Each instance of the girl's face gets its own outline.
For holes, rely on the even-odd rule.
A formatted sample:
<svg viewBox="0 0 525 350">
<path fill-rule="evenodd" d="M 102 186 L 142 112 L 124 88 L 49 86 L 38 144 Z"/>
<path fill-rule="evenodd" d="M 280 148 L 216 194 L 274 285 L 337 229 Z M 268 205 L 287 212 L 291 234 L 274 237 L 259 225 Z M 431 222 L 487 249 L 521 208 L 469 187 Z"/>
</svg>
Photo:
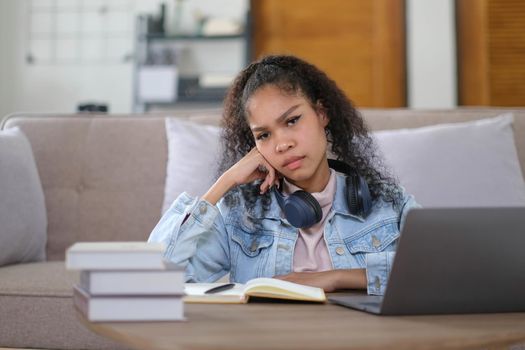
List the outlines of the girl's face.
<svg viewBox="0 0 525 350">
<path fill-rule="evenodd" d="M 279 88 L 272 85 L 267 85 L 257 90 L 247 101 L 248 122 L 254 138 L 257 149 L 263 156 L 277 171 L 295 185 L 309 192 L 318 192 L 324 189 L 329 179 L 329 169 L 326 159 L 327 141 L 325 130 L 329 120 L 323 112 L 316 112 L 307 99 L 300 94 L 290 95 L 282 92 Z"/>
</svg>

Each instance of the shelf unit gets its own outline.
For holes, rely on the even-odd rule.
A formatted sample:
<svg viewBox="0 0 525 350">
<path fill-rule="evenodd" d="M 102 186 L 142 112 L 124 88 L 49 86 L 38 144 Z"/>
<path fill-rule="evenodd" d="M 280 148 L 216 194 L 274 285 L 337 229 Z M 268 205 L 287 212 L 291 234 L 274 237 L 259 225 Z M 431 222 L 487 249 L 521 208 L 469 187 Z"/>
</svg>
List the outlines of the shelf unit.
<svg viewBox="0 0 525 350">
<path fill-rule="evenodd" d="M 175 45 L 193 44 L 206 45 L 211 42 L 216 44 L 238 42 L 243 48 L 237 58 L 241 63 L 240 69 L 251 61 L 252 54 L 251 43 L 251 22 L 249 11 L 246 16 L 243 33 L 232 35 L 218 35 L 208 36 L 197 34 L 193 35 L 183 34 L 157 34 L 147 33 L 146 17 L 138 16 L 136 30 L 134 75 L 133 104 L 134 112 L 147 112 L 153 108 L 166 109 L 184 109 L 217 107 L 221 105 L 228 87 L 227 86 L 203 87 L 200 82 L 200 73 L 206 72 L 194 72 L 186 75 L 184 68 L 180 66 L 180 61 L 173 65 L 179 69 L 177 95 L 172 101 L 150 101 L 142 99 L 139 92 L 141 82 L 138 74 L 142 68 L 149 66 L 154 68 L 155 64 L 150 64 L 155 48 L 164 47 L 168 50 L 176 51 Z"/>
</svg>

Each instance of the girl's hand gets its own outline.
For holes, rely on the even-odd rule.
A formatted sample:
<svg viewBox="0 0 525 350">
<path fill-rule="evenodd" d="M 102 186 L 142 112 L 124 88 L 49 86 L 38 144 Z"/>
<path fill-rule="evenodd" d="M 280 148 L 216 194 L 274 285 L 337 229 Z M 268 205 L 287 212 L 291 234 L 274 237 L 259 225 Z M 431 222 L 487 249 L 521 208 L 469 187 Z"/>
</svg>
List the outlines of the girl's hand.
<svg viewBox="0 0 525 350">
<path fill-rule="evenodd" d="M 247 184 L 260 179 L 264 179 L 260 186 L 260 193 L 263 194 L 273 185 L 278 183 L 278 179 L 276 175 L 276 171 L 266 160 L 260 153 L 257 148 L 253 148 L 252 150 L 223 174 L 223 176 L 227 177 L 230 181 L 236 185 Z"/>
<path fill-rule="evenodd" d="M 278 184 L 278 180 L 275 170 L 259 152 L 255 147 L 252 150 L 223 174 L 201 198 L 215 205 L 221 197 L 233 187 L 239 185 L 249 183 L 259 179 L 264 179 L 260 186 L 260 193 L 263 194 L 274 184 Z"/>
</svg>

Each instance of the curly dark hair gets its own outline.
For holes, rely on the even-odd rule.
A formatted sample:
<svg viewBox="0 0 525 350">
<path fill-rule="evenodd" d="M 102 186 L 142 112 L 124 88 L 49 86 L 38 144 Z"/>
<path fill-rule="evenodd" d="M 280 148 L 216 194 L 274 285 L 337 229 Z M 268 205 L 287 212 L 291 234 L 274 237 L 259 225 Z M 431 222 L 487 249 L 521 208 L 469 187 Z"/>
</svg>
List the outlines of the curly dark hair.
<svg viewBox="0 0 525 350">
<path fill-rule="evenodd" d="M 295 56 L 279 55 L 270 55 L 252 63 L 239 73 L 229 90 L 224 102 L 222 144 L 224 152 L 219 167 L 219 175 L 228 169 L 255 147 L 255 141 L 247 121 L 246 105 L 249 99 L 257 90 L 266 85 L 277 86 L 282 92 L 292 95 L 300 95 L 306 99 L 316 111 L 321 108 L 330 120 L 326 128 L 329 147 L 333 157 L 350 165 L 367 181 L 373 201 L 379 198 L 398 206 L 401 199 L 401 190 L 397 182 L 378 154 L 375 144 L 363 119 L 342 90 L 323 71 Z M 267 208 L 270 201 L 269 192 L 261 197 L 257 183 L 238 187 L 247 203 L 248 209 L 253 208 L 256 200 L 262 200 L 263 207 Z M 237 204 L 231 191 L 225 196 L 226 204 L 231 205 Z"/>
</svg>

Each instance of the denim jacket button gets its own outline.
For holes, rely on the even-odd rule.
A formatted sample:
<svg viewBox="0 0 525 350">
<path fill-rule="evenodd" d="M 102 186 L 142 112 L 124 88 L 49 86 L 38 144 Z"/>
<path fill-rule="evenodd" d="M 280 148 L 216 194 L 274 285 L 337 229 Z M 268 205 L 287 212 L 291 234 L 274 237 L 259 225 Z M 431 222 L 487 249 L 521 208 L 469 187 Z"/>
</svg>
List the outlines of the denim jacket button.
<svg viewBox="0 0 525 350">
<path fill-rule="evenodd" d="M 345 252 L 343 247 L 337 247 L 335 251 L 338 255 L 343 255 Z"/>
<path fill-rule="evenodd" d="M 372 239 L 372 245 L 376 248 L 377 248 L 381 245 L 381 241 L 375 236 L 373 234 Z"/>
<path fill-rule="evenodd" d="M 250 247 L 250 251 L 253 252 L 255 252 L 257 250 L 258 244 L 257 246 L 257 241 L 253 241 Z"/>
<path fill-rule="evenodd" d="M 204 203 L 202 203 L 199 208 L 199 210 L 201 214 L 205 214 L 207 210 L 206 204 Z"/>
</svg>

